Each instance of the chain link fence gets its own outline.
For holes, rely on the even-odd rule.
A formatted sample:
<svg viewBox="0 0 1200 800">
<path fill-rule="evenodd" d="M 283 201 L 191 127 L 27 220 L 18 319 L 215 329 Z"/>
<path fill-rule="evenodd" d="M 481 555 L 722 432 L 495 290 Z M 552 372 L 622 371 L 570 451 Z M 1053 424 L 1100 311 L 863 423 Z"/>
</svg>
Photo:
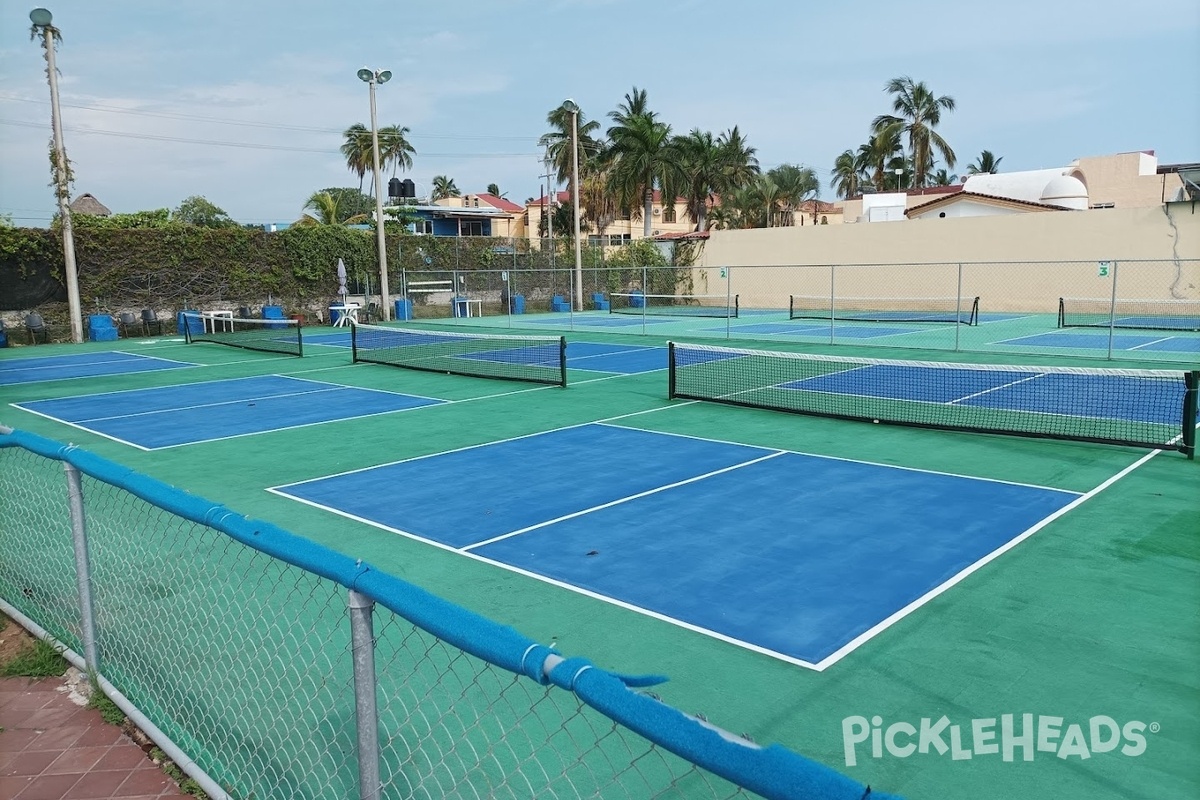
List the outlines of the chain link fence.
<svg viewBox="0 0 1200 800">
<path fill-rule="evenodd" d="M 0 426 L 0 609 L 58 644 L 212 797 L 242 800 L 321 798 L 729 798 L 738 797 L 859 799 L 884 795 L 778 746 L 762 747 L 667 706 L 643 689 L 665 678 L 621 676 L 552 650 L 364 564 L 71 447 Z"/>
<path fill-rule="evenodd" d="M 538 328 L 713 338 L 970 352 L 1193 362 L 1200 358 L 1200 260 L 1140 261 L 1112 261 L 753 266 L 656 267 L 611 269 L 604 266 L 526 270 L 454 270 L 435 273 L 446 288 L 444 294 L 428 296 L 415 313 L 416 319 L 456 318 L 454 297 L 477 300 L 484 316 L 504 316 L 489 323 L 511 327 L 534 323 Z M 625 309 L 619 301 L 638 291 L 657 298 L 642 304 L 642 324 L 604 318 Z M 504 300 L 514 294 L 523 296 L 523 314 L 566 312 L 524 320 Z M 433 272 L 405 271 L 406 283 L 431 279 Z M 573 303 L 575 281 L 582 281 L 584 304 Z M 592 294 L 611 304 L 608 310 L 593 302 Z M 552 303 L 556 295 L 566 300 L 570 308 Z"/>
</svg>

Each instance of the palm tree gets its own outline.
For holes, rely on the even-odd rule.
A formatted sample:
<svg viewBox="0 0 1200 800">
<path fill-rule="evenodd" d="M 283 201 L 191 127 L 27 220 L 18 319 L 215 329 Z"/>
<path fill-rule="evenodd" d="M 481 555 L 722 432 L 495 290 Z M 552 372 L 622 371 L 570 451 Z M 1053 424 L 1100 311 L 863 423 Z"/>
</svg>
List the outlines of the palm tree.
<svg viewBox="0 0 1200 800">
<path fill-rule="evenodd" d="M 948 186 L 956 184 L 959 180 L 959 176 L 955 174 L 949 174 L 947 170 L 943 168 L 937 170 L 932 177 L 931 182 L 933 186 Z"/>
<path fill-rule="evenodd" d="M 345 217 L 340 201 L 342 196 L 328 191 L 318 191 L 309 197 L 304 206 L 305 211 L 312 211 L 313 214 L 304 214 L 296 224 L 301 226 L 318 225 L 358 224 L 370 220 L 370 215 L 361 213 Z"/>
<path fill-rule="evenodd" d="M 355 123 L 344 132 L 344 141 L 340 149 L 347 162 L 348 169 L 360 177 L 359 190 L 361 192 L 365 174 L 373 169 L 373 140 L 371 130 L 360 123 Z M 378 130 L 380 166 L 381 172 L 391 165 L 394 173 L 396 168 L 411 169 L 413 164 L 411 155 L 416 153 L 414 148 L 407 140 L 408 128 L 391 125 Z"/>
<path fill-rule="evenodd" d="M 760 166 L 756 155 L 756 148 L 749 146 L 738 127 L 735 126 L 718 136 L 718 143 L 721 148 L 724 167 L 724 181 L 726 187 L 747 185 L 756 179 L 760 172 Z"/>
<path fill-rule="evenodd" d="M 670 126 L 655 120 L 652 113 L 629 116 L 626 123 L 610 129 L 612 158 L 610 185 L 622 210 L 632 211 L 639 196 L 643 202 L 644 237 L 651 237 L 653 194 L 657 186 L 661 191 L 664 203 L 675 198 L 686 182 L 678 146 L 672 136 Z M 613 119 L 620 117 L 620 112 L 612 112 Z"/>
<path fill-rule="evenodd" d="M 498 184 L 494 183 L 490 183 L 487 185 L 486 192 L 488 194 L 497 197 L 502 197 Z"/>
<path fill-rule="evenodd" d="M 780 221 L 784 226 L 795 226 L 795 212 L 805 201 L 818 199 L 820 189 L 820 182 L 813 168 L 789 164 L 784 164 L 769 171 L 767 176 L 779 189 Z"/>
<path fill-rule="evenodd" d="M 359 191 L 361 192 L 365 174 L 372 169 L 373 164 L 371 131 L 361 123 L 355 123 L 343 133 L 344 141 L 340 148 L 341 152 L 346 159 L 348 169 L 360 178 Z"/>
<path fill-rule="evenodd" d="M 607 135 L 609 139 L 614 138 L 614 132 L 626 127 L 632 120 L 638 117 L 648 117 L 652 120 L 657 116 L 655 112 L 650 111 L 648 105 L 648 94 L 646 90 L 641 90 L 635 85 L 630 93 L 625 94 L 623 103 L 619 105 L 615 111 L 609 113 L 609 117 L 613 120 L 614 126 L 609 128 Z"/>
<path fill-rule="evenodd" d="M 894 170 L 898 168 L 904 169 L 907 165 L 903 157 L 900 141 L 900 130 L 896 127 L 889 127 L 874 132 L 867 142 L 859 147 L 856 160 L 860 173 L 870 177 L 871 187 L 876 191 L 884 191 L 887 187 L 889 173 L 894 174 Z"/>
<path fill-rule="evenodd" d="M 1004 157 L 995 157 L 991 151 L 983 150 L 980 155 L 974 163 L 968 165 L 967 170 L 968 174 L 993 174 L 998 172 L 998 166 Z"/>
<path fill-rule="evenodd" d="M 569 192 L 574 193 L 571 178 L 573 168 L 572 135 L 572 116 L 571 107 L 565 102 L 549 112 L 546 119 L 553 130 L 540 137 L 538 144 L 545 149 L 557 176 L 558 183 L 567 183 Z M 583 171 L 588 160 L 596 156 L 602 148 L 592 135 L 600 128 L 599 122 L 587 120 L 586 115 L 576 107 L 579 142 L 578 147 L 580 170 Z"/>
<path fill-rule="evenodd" d="M 429 201 L 434 202 L 440 199 L 461 196 L 461 192 L 455 184 L 454 180 L 444 175 L 438 175 L 433 178 L 432 183 L 432 189 Z"/>
<path fill-rule="evenodd" d="M 592 160 L 580 177 L 580 201 L 583 212 L 595 225 L 597 233 L 602 236 L 606 228 L 617 216 L 617 208 L 612 193 L 608 190 L 609 176 L 609 166 L 600 160 Z"/>
<path fill-rule="evenodd" d="M 713 196 L 727 190 L 725 153 L 719 143 L 710 132 L 694 129 L 685 137 L 679 137 L 675 143 L 681 158 L 684 175 L 683 195 L 687 202 L 688 214 L 695 223 L 698 231 L 706 231 L 706 215 Z"/>
<path fill-rule="evenodd" d="M 833 187 L 837 196 L 844 199 L 848 199 L 861 194 L 864 182 L 859 163 L 855 155 L 854 151 L 847 149 L 835 159 L 835 164 L 831 174 L 834 178 Z"/>
<path fill-rule="evenodd" d="M 934 129 L 940 123 L 942 110 L 951 111 L 955 110 L 955 100 L 947 94 L 936 98 L 923 82 L 914 82 L 909 76 L 890 79 L 884 90 L 893 96 L 893 110 L 896 115 L 881 115 L 872 122 L 872 129 L 876 132 L 893 130 L 907 135 L 910 159 L 914 174 L 913 187 L 923 187 L 933 160 L 933 153 L 936 148 L 950 169 L 954 166 L 956 159 L 953 149 Z"/>
<path fill-rule="evenodd" d="M 378 133 L 380 153 L 380 169 L 385 171 L 390 164 L 394 176 L 397 168 L 408 170 L 412 169 L 413 164 L 412 155 L 416 153 L 415 149 L 408 141 L 406 137 L 410 128 L 391 125 L 379 129 Z"/>
</svg>

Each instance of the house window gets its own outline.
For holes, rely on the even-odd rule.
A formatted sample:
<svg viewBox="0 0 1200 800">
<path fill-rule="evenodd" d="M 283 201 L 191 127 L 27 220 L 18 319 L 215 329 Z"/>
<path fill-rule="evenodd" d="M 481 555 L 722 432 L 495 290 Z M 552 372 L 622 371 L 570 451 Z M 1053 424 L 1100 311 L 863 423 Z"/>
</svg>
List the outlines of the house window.
<svg viewBox="0 0 1200 800">
<path fill-rule="evenodd" d="M 484 236 L 484 222 L 480 220 L 462 220 L 459 224 L 460 236 Z"/>
<path fill-rule="evenodd" d="M 432 220 L 424 219 L 416 219 L 410 226 L 410 228 L 414 234 L 427 235 L 433 235 L 433 224 Z"/>
<path fill-rule="evenodd" d="M 662 218 L 663 218 L 663 222 L 672 223 L 676 222 L 676 211 L 674 205 L 670 206 L 664 206 Z"/>
</svg>

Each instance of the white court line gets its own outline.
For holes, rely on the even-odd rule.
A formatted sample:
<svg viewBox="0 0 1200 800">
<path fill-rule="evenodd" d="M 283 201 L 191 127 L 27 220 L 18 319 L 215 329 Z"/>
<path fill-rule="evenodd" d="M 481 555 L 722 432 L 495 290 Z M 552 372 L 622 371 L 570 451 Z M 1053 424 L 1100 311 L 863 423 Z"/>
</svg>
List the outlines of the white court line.
<svg viewBox="0 0 1200 800">
<path fill-rule="evenodd" d="M 784 453 L 826 460 L 836 461 L 913 472 L 1028 488 L 1079 496 L 1081 492 L 1043 485 L 970 475 L 856 459 L 773 447 L 766 447 L 758 445 L 687 434 L 612 424 L 608 422 L 598 422 L 594 424 L 635 430 L 708 442 L 768 450 L 777 450 Z"/>
<path fill-rule="evenodd" d="M 149 452 L 154 449 L 145 447 L 109 434 L 94 430 L 72 422 L 55 417 L 46 414 L 32 409 L 26 408 L 16 403 L 12 403 L 9 405 L 31 414 L 56 422 L 61 423 L 78 430 L 97 435 L 115 442 L 133 447 L 144 452 Z"/>
<path fill-rule="evenodd" d="M 729 466 L 624 497 L 506 533 L 466 546 L 461 550 L 468 551 L 564 521 L 665 491 L 748 466 L 785 454 L 786 451 L 776 451 L 752 460 Z M 612 427 L 624 430 L 641 430 L 639 429 Z"/>
<path fill-rule="evenodd" d="M 340 391 L 348 387 L 332 386 L 327 388 L 267 395 L 243 397 L 220 401 L 160 409 L 154 409 L 126 414 L 80 419 L 75 422 L 86 423 L 140 417 L 191 411 L 199 409 L 209 408 L 246 403 L 254 403 L 266 400 Z"/>
<path fill-rule="evenodd" d="M 1032 536 L 1047 525 L 1084 503 L 1163 451 L 1153 450 L 1088 492 L 1079 496 L 1069 504 L 1049 515 L 1020 534 L 907 605 L 870 628 L 819 662 L 814 668 L 818 671 L 823 671 L 875 636 L 887 629 L 949 589 L 966 579 L 970 575 Z"/>
<path fill-rule="evenodd" d="M 1045 373 L 1033 375 L 996 386 L 949 401 L 944 402 L 945 405 L 951 405 L 971 399 L 993 392 L 1008 388 L 1029 381 L 1034 380 L 1038 378 L 1045 377 Z M 1023 409 L 1013 409 L 1017 411 Z"/>
<path fill-rule="evenodd" d="M 76 395 L 71 395 L 60 398 L 44 398 L 40 400 L 33 400 L 24 402 L 42 402 L 54 400 L 77 399 L 143 392 L 149 392 L 196 387 L 201 387 L 209 384 L 257 380 L 264 378 L 276 377 L 305 382 L 330 386 L 341 386 L 341 384 L 336 384 L 325 381 L 320 381 L 304 378 L 295 378 L 289 375 L 277 373 L 229 378 L 215 378 L 207 380 L 184 383 L 174 383 L 162 385 L 129 389 L 120 389 Z"/>
<path fill-rule="evenodd" d="M 1144 347 L 1164 342 L 1171 341 L 1177 337 L 1172 336 L 1168 336 L 1129 348 L 1125 348 L 1126 351 L 1134 351 Z"/>
</svg>

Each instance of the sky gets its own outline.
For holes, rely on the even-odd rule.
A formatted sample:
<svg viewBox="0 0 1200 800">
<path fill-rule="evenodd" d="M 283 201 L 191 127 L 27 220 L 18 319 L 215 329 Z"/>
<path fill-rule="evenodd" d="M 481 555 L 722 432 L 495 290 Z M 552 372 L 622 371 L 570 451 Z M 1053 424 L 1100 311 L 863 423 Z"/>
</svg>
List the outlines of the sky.
<svg viewBox="0 0 1200 800">
<path fill-rule="evenodd" d="M 517 204 L 539 195 L 543 168 L 537 139 L 548 130 L 546 114 L 568 97 L 607 129 L 607 116 L 634 86 L 647 90 L 651 108 L 678 133 L 739 127 L 766 170 L 785 162 L 812 166 L 825 181 L 822 199 L 834 199 L 828 176 L 837 155 L 866 141 L 871 119 L 892 109 L 883 85 L 892 77 L 909 76 L 957 102 L 938 129 L 957 153 L 959 173 L 986 148 L 1002 158 L 1001 171 L 1062 167 L 1078 157 L 1154 149 L 1161 164 L 1200 161 L 1200 4 L 1193 0 L 1010 0 L 1000 5 L 948 0 L 817 4 L 792 0 L 557 0 L 454 3 L 182 0 L 54 0 L 47 5 L 64 37 L 57 51 L 65 145 L 75 172 L 73 195 L 89 192 L 116 213 L 176 207 L 187 197 L 200 194 L 243 224 L 295 221 L 311 193 L 327 187 L 359 185 L 339 152 L 343 131 L 353 123 L 370 124 L 369 89 L 355 74 L 361 67 L 392 70 L 394 78 L 377 90 L 378 124 L 407 126 L 416 152 L 409 176 L 426 196 L 435 175 L 448 175 L 464 193 L 483 192 L 491 182 Z M 41 49 L 29 36 L 31 3 L 4 0 L 0 5 L 0 211 L 19 226 L 47 226 L 55 210 L 46 148 L 51 134 L 50 96 Z"/>
</svg>

